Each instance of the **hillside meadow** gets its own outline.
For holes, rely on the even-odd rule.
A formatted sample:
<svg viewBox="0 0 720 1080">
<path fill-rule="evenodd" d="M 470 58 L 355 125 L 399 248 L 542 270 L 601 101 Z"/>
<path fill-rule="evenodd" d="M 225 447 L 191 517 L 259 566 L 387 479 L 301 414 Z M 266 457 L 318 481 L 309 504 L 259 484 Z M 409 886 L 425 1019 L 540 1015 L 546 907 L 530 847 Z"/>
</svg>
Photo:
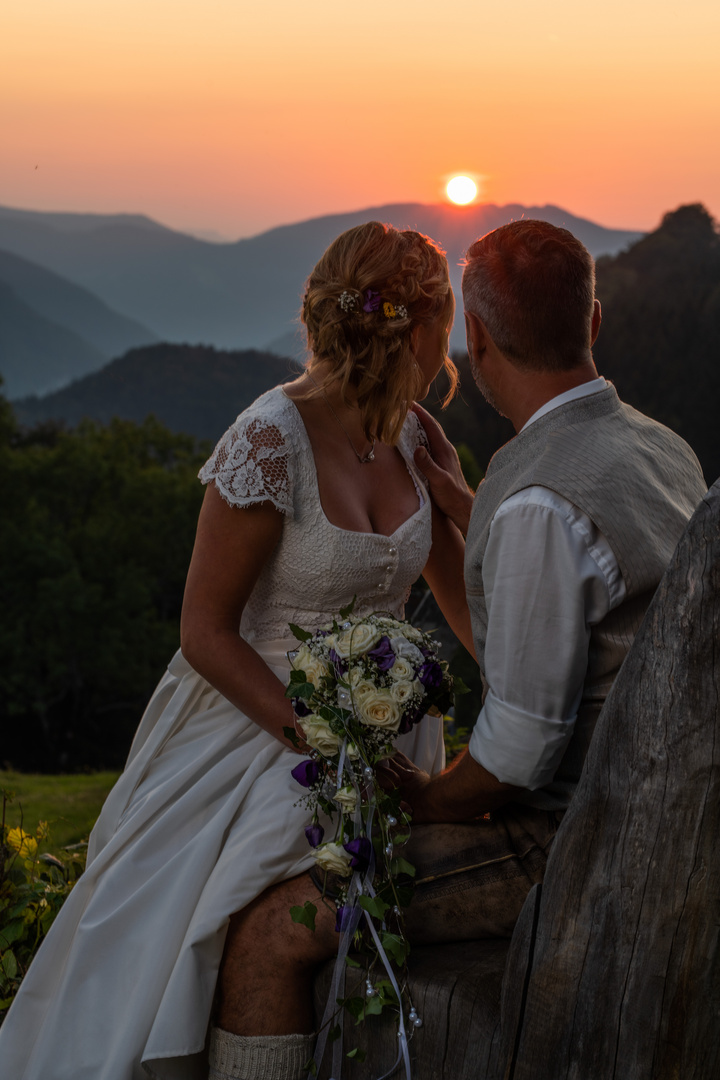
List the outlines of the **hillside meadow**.
<svg viewBox="0 0 720 1080">
<path fill-rule="evenodd" d="M 43 849 L 53 853 L 62 848 L 85 840 L 93 826 L 106 797 L 117 778 L 118 773 L 109 771 L 89 774 L 65 775 L 51 775 L 0 770 L 0 796 L 4 792 L 13 799 L 6 804 L 6 824 L 11 828 L 21 827 L 27 832 L 34 833 L 39 822 L 47 822 L 49 829 L 49 838 Z"/>
</svg>

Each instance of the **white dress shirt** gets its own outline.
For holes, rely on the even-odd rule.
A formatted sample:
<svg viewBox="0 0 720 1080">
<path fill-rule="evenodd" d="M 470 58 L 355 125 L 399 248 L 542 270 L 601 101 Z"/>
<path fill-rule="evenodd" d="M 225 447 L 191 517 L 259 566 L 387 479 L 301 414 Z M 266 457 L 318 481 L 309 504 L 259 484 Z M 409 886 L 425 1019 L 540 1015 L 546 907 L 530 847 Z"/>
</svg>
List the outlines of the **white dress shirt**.
<svg viewBox="0 0 720 1080">
<path fill-rule="evenodd" d="M 610 545 L 587 516 L 567 500 L 547 488 L 536 486 L 521 490 L 503 502 L 492 519 L 482 569 L 488 620 L 485 654 L 485 675 L 489 689 L 469 742 L 469 754 L 499 780 L 533 790 L 551 782 L 573 731 L 587 666 L 590 628 L 624 600 L 627 591 Z M 533 415 L 522 430 L 558 406 L 606 388 L 606 379 L 595 379 L 555 397 Z"/>
</svg>

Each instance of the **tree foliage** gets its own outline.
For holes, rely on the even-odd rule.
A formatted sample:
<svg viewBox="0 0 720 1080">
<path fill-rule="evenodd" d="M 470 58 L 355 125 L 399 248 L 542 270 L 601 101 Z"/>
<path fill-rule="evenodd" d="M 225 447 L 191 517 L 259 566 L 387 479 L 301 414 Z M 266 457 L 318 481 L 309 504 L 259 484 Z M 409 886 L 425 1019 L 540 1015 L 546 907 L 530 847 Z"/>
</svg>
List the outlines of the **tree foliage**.
<svg viewBox="0 0 720 1080">
<path fill-rule="evenodd" d="M 21 435 L 13 425 L 4 402 L 0 408 L 0 498 L 5 509 L 0 526 L 0 700 L 3 760 L 20 769 L 52 770 L 121 766 L 144 703 L 178 644 L 178 618 L 202 491 L 195 474 L 207 454 L 190 436 L 174 434 L 151 418 L 139 425 L 117 420 L 104 427 L 86 422 L 70 433 L 48 424 Z"/>
<path fill-rule="evenodd" d="M 613 381 L 623 399 L 681 434 L 697 452 L 709 483 L 720 474 L 720 444 L 717 438 L 717 417 L 720 401 L 720 239 L 715 222 L 703 206 L 695 203 L 666 214 L 660 228 L 614 258 L 603 257 L 597 263 L 597 294 L 603 306 L 603 325 L 594 351 L 599 371 Z"/>
<path fill-rule="evenodd" d="M 720 474 L 720 442 L 717 437 L 717 416 L 720 404 L 720 238 L 715 221 L 701 204 L 692 204 L 665 215 L 659 228 L 616 256 L 604 256 L 597 261 L 597 293 L 603 308 L 603 324 L 593 351 L 599 373 L 613 381 L 622 399 L 682 435 L 697 453 L 709 484 Z M 436 398 L 423 403 L 441 422 L 454 442 L 465 444 L 483 472 L 494 452 L 514 435 L 513 428 L 486 403 L 473 381 L 466 354 L 453 356 L 461 377 L 461 393 L 444 412 Z"/>
</svg>

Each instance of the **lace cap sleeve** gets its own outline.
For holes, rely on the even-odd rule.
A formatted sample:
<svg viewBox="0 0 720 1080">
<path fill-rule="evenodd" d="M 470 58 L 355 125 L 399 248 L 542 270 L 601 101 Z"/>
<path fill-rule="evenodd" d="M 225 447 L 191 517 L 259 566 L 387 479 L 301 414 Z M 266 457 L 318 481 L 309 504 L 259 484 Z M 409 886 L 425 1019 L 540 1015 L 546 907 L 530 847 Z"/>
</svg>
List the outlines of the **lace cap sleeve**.
<svg viewBox="0 0 720 1080">
<path fill-rule="evenodd" d="M 245 506 L 267 502 L 283 513 L 293 517 L 293 497 L 291 467 L 291 449 L 286 438 L 276 423 L 265 418 L 243 414 L 228 430 L 218 443 L 210 458 L 199 472 L 199 479 L 205 484 L 213 481 L 224 500 L 233 506 Z"/>
<path fill-rule="evenodd" d="M 410 410 L 407 415 L 406 419 L 401 432 L 401 440 L 409 457 L 413 456 L 415 449 L 421 446 L 429 450 L 429 442 L 424 427 L 415 412 Z"/>
</svg>

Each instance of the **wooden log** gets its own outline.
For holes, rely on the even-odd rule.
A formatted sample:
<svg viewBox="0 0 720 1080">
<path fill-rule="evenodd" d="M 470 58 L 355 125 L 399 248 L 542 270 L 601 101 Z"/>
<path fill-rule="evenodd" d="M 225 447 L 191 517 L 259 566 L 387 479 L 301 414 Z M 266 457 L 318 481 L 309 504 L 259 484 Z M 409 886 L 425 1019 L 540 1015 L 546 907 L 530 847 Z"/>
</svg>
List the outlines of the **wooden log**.
<svg viewBox="0 0 720 1080">
<path fill-rule="evenodd" d="M 505 940 L 484 940 L 451 944 L 413 947 L 409 961 L 409 985 L 413 1002 L 423 1022 L 422 1028 L 415 1029 L 410 1045 L 413 1080 L 479 1080 L 489 1075 L 491 1058 L 499 1035 L 501 983 L 509 942 Z M 348 1080 L 372 1080 L 390 1068 L 398 1051 L 395 1017 L 370 1017 L 359 1029 L 347 1015 L 345 1021 L 344 1053 L 356 1045 L 367 1053 L 365 1064 L 344 1063 L 342 1076 Z M 332 968 L 329 963 L 315 983 L 315 1008 L 317 1017 L 321 1019 L 326 1002 Z M 364 994 L 364 977 L 350 968 L 347 974 L 346 994 Z M 327 1046 L 320 1074 L 321 1080 L 331 1077 L 332 1046 Z M 401 1068 L 395 1076 L 405 1076 Z"/>
<path fill-rule="evenodd" d="M 679 545 L 599 719 L 579 788 L 553 845 L 543 887 L 525 1010 L 516 1055 L 505 1075 L 511 1080 L 713 1080 L 720 1075 L 720 852 L 720 480 L 700 504 Z"/>
</svg>

